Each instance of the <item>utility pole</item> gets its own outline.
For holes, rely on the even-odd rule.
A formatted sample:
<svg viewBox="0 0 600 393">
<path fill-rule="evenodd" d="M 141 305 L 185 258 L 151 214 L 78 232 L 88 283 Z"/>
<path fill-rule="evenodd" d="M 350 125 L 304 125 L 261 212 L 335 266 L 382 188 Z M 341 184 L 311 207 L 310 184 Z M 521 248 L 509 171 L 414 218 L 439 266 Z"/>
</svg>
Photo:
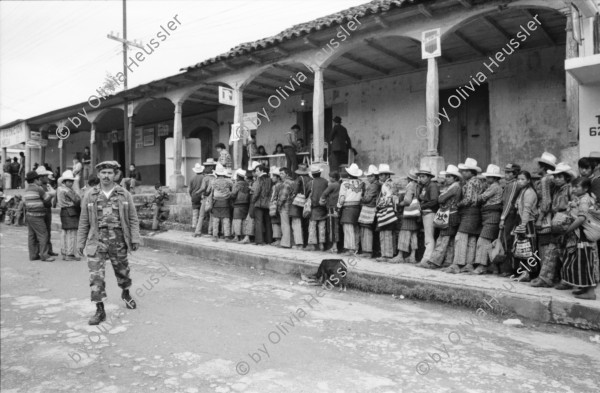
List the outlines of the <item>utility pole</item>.
<svg viewBox="0 0 600 393">
<path fill-rule="evenodd" d="M 134 46 L 142 49 L 143 47 L 141 44 L 134 41 L 128 41 L 127 38 L 126 0 L 123 0 L 122 4 L 123 6 L 123 38 L 121 39 L 118 35 L 108 34 L 107 38 L 122 42 L 123 48 L 123 63 L 124 85 L 124 90 L 128 89 L 127 59 L 128 45 Z M 129 127 L 128 103 L 127 98 L 124 98 L 124 104 L 123 108 L 124 114 L 124 119 L 123 126 L 124 124 L 125 148 L 125 167 L 123 171 L 124 178 L 127 174 L 126 172 L 132 162 L 134 154 L 133 131 L 132 127 Z"/>
</svg>

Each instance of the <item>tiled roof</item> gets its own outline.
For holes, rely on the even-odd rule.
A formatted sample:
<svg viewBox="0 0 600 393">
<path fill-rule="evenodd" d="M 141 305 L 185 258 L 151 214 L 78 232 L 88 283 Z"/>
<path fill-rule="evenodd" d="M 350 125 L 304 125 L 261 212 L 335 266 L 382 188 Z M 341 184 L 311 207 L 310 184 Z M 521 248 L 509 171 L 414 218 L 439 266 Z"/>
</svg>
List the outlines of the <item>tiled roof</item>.
<svg viewBox="0 0 600 393">
<path fill-rule="evenodd" d="M 366 16 L 386 12 L 395 8 L 399 8 L 406 3 L 414 3 L 416 0 L 373 0 L 373 1 L 357 6 L 326 16 L 304 23 L 293 26 L 276 35 L 259 40 L 238 45 L 225 53 L 201 62 L 193 66 L 182 68 L 181 71 L 186 71 L 216 63 L 223 60 L 229 59 L 263 49 L 275 46 L 286 41 L 310 34 L 312 32 L 325 29 L 335 25 L 341 24 L 355 17 L 361 18 Z"/>
</svg>

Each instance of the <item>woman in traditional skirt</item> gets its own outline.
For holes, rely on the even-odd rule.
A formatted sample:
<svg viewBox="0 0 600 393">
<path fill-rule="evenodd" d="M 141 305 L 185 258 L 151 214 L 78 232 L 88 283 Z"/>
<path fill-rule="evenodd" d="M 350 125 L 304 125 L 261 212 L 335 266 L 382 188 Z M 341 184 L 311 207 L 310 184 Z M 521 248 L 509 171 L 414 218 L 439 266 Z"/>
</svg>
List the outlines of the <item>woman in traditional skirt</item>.
<svg viewBox="0 0 600 393">
<path fill-rule="evenodd" d="M 303 212 L 303 206 L 294 205 L 292 201 L 289 214 L 292 221 L 292 231 L 293 239 L 295 244 L 293 248 L 297 249 L 301 249 L 304 247 Z M 298 195 L 303 195 L 306 197 L 310 188 L 310 179 L 308 175 L 308 167 L 304 164 L 299 164 L 298 168 L 295 172 L 298 176 L 295 182 L 292 198 L 293 201 Z"/>
<path fill-rule="evenodd" d="M 273 237 L 274 242 L 270 244 L 274 246 L 278 246 L 281 244 L 282 232 L 281 221 L 276 209 L 277 205 L 278 196 L 283 184 L 281 180 L 279 168 L 275 167 L 271 167 L 270 174 L 273 186 L 272 186 L 270 202 L 270 212 L 272 229 Z"/>
<path fill-rule="evenodd" d="M 217 242 L 219 238 L 219 230 L 221 230 L 226 240 L 230 240 L 231 232 L 231 214 L 230 199 L 233 186 L 232 180 L 228 178 L 228 172 L 221 164 L 217 164 L 215 171 L 216 179 L 212 182 L 211 189 L 213 200 L 213 205 L 211 210 L 213 235 L 213 241 Z"/>
<path fill-rule="evenodd" d="M 280 221 L 282 235 L 279 247 L 284 248 L 291 248 L 291 221 L 289 215 L 290 207 L 291 209 L 294 182 L 291 178 L 291 171 L 285 167 L 279 170 L 280 175 L 279 175 L 282 181 L 277 197 L 277 214 Z"/>
<path fill-rule="evenodd" d="M 503 190 L 499 183 L 501 177 L 500 167 L 490 164 L 482 175 L 486 177 L 487 189 L 478 197 L 478 201 L 481 205 L 482 229 L 477 242 L 476 251 L 475 263 L 479 264 L 471 274 L 484 274 L 488 272 L 489 252 L 493 242 L 499 235 L 499 226 L 502 210 L 502 200 Z"/>
<path fill-rule="evenodd" d="M 245 237 L 241 242 L 243 244 L 247 244 L 254 240 L 249 238 L 254 236 L 254 229 L 255 225 L 254 218 L 254 204 L 250 198 L 248 209 L 248 215 L 245 220 L 243 227 L 243 233 Z M 261 164 L 256 161 L 254 161 L 249 165 L 249 169 L 246 173 L 246 180 L 248 184 L 250 195 L 252 195 L 252 186 L 254 181 L 256 181 L 255 176 L 254 170 Z"/>
<path fill-rule="evenodd" d="M 555 248 L 552 244 L 555 236 L 552 232 L 550 224 L 552 217 L 553 184 L 554 180 L 553 176 L 550 172 L 556 170 L 557 159 L 554 155 L 548 152 L 544 152 L 540 157 L 536 159 L 538 166 L 537 171 L 532 174 L 534 188 L 538 196 L 538 207 L 539 215 L 536 222 L 536 232 L 537 244 L 540 258 L 550 260 L 558 257 Z M 518 270 L 520 262 L 513 259 L 513 270 Z"/>
<path fill-rule="evenodd" d="M 355 163 L 346 168 L 348 175 L 348 179 L 345 179 L 341 184 L 337 208 L 341 210 L 340 222 L 344 232 L 344 247 L 346 251 L 344 255 L 349 256 L 356 254 L 359 248 L 360 237 L 358 222 L 361 208 L 360 203 L 365 187 L 364 183 L 358 179 L 362 174 L 362 172 Z"/>
<path fill-rule="evenodd" d="M 462 198 L 458 203 L 460 222 L 457 233 L 455 237 L 455 250 L 453 264 L 449 267 L 442 270 L 453 274 L 462 273 L 468 273 L 474 271 L 474 267 L 476 251 L 477 238 L 481 230 L 481 218 L 480 209 L 478 205 L 478 198 L 483 190 L 483 185 L 476 176 L 481 170 L 477 165 L 477 161 L 471 158 L 467 158 L 464 164 L 459 164 L 458 167 L 466 183 L 463 187 L 462 192 Z"/>
<path fill-rule="evenodd" d="M 378 168 L 374 165 L 370 165 L 367 172 L 364 174 L 367 176 L 366 187 L 363 197 L 361 199 L 361 213 L 359 217 L 359 223 L 361 239 L 362 253 L 362 257 L 371 259 L 373 251 L 373 233 L 375 218 L 377 198 L 379 194 L 381 186 L 378 180 Z"/>
<path fill-rule="evenodd" d="M 521 171 L 518 176 L 517 180 L 520 191 L 516 201 L 516 206 L 519 218 L 519 223 L 513 231 L 517 240 L 524 238 L 529 241 L 533 255 L 537 255 L 537 244 L 535 223 L 538 212 L 537 206 L 538 200 L 537 194 L 533 187 L 531 175 L 528 171 Z M 518 275 L 517 281 L 522 282 L 528 282 L 539 266 L 536 260 L 530 261 L 531 257 L 525 260 L 513 256 L 515 263 L 519 266 L 516 270 Z"/>
<path fill-rule="evenodd" d="M 418 247 L 418 241 L 417 234 L 420 229 L 418 217 L 406 217 L 402 216 L 401 223 L 398 239 L 398 246 L 399 254 L 390 261 L 390 263 L 417 263 L 415 254 Z M 417 195 L 418 180 L 415 169 L 411 169 L 407 177 L 408 184 L 403 199 L 399 201 L 398 206 L 405 208 L 410 205 L 412 201 Z M 406 260 L 404 255 L 410 253 L 410 255 Z"/>
<path fill-rule="evenodd" d="M 460 223 L 459 218 L 457 204 L 461 200 L 462 192 L 461 184 L 462 176 L 456 166 L 452 165 L 448 165 L 446 171 L 439 172 L 441 176 L 445 176 L 445 190 L 438 196 L 438 201 L 440 205 L 440 210 L 448 210 L 449 214 L 448 227 L 440 230 L 439 236 L 436 242 L 436 246 L 430 260 L 421 262 L 417 266 L 430 269 L 436 269 L 446 265 L 450 266 L 453 262 L 454 250 L 454 239 Z"/>
<path fill-rule="evenodd" d="M 232 188 L 231 201 L 233 201 L 233 217 L 232 226 L 234 238 L 234 241 L 239 241 L 244 234 L 243 230 L 248 213 L 250 198 L 250 188 L 247 181 L 245 179 L 246 175 L 246 171 L 242 169 L 239 169 L 235 171 L 236 177 L 236 181 Z"/>
<path fill-rule="evenodd" d="M 394 173 L 392 173 L 388 164 L 380 164 L 378 169 L 380 181 L 382 184 L 380 194 L 377 203 L 377 210 L 380 211 L 384 209 L 393 208 L 396 201 L 393 199 L 397 197 L 397 188 L 395 187 L 391 177 Z M 394 255 L 395 248 L 394 237 L 394 230 L 396 227 L 398 219 L 392 223 L 385 225 L 381 225 L 382 223 L 377 223 L 377 230 L 379 233 L 381 257 L 376 260 L 379 262 L 385 262 L 390 263 Z"/>
<path fill-rule="evenodd" d="M 568 213 L 569 205 L 572 195 L 570 181 L 576 176 L 569 165 L 563 163 L 559 163 L 554 171 L 548 171 L 548 175 L 553 176 L 554 190 L 553 188 L 548 221 L 551 217 L 551 223 L 550 230 L 546 232 L 546 228 L 540 228 L 545 234 L 539 235 L 539 228 L 537 236 L 538 242 L 539 255 L 541 262 L 541 270 L 538 277 L 531 281 L 531 286 L 536 287 L 553 287 L 557 282 L 556 289 L 561 290 L 565 290 L 572 289 L 572 286 L 560 282 L 560 275 L 562 264 L 562 253 L 564 238 L 564 231 L 574 219 Z"/>
<path fill-rule="evenodd" d="M 71 170 L 68 170 L 64 172 L 59 180 L 60 185 L 57 190 L 57 207 L 61 209 L 60 214 L 62 228 L 61 239 L 61 249 L 62 259 L 66 261 L 80 261 L 77 249 L 77 232 L 79 224 L 79 218 L 81 209 L 80 206 L 81 198 L 73 188 L 74 183 L 76 180 Z"/>
<path fill-rule="evenodd" d="M 335 171 L 329 173 L 329 184 L 321 196 L 320 205 L 327 207 L 327 239 L 332 245 L 330 252 L 334 253 L 338 253 L 338 243 L 340 239 L 339 230 L 339 217 L 336 211 L 336 207 L 339 196 L 340 186 L 341 186 L 339 173 Z"/>
<path fill-rule="evenodd" d="M 322 170 L 320 166 L 316 165 L 312 165 L 309 167 L 312 179 L 308 198 L 310 198 L 312 207 L 311 210 L 308 230 L 307 251 L 323 251 L 326 240 L 326 227 L 327 211 L 326 206 L 320 204 L 320 200 L 323 193 L 328 186 L 328 181 L 322 178 L 321 177 Z"/>
<path fill-rule="evenodd" d="M 564 263 L 562 269 L 562 280 L 566 283 L 579 288 L 573 291 L 576 298 L 592 300 L 596 299 L 595 289 L 600 279 L 599 257 L 596 243 L 587 240 L 582 226 L 585 221 L 590 210 L 595 208 L 596 201 L 594 195 L 590 192 L 591 186 L 591 182 L 589 178 L 577 178 L 572 185 L 572 191 L 575 197 L 572 203 L 571 215 L 576 219 L 568 228 L 566 232 L 566 246 L 564 252 Z"/>
</svg>

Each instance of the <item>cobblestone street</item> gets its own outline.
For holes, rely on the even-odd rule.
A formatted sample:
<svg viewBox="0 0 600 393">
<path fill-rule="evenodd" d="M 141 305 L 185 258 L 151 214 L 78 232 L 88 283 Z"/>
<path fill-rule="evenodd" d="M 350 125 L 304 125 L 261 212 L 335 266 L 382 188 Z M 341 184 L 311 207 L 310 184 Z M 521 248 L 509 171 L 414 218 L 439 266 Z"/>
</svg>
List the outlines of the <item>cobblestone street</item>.
<svg viewBox="0 0 600 393">
<path fill-rule="evenodd" d="M 1 240 L 2 307 L 1 324 L 2 350 L 2 392 L 42 392 L 75 391 L 112 392 L 401 392 L 595 392 L 599 387 L 600 348 L 597 333 L 553 325 L 513 327 L 491 319 L 485 324 L 478 323 L 472 311 L 357 292 L 318 291 L 319 287 L 298 286 L 299 278 L 272 274 L 142 248 L 131 257 L 134 295 L 139 309 L 127 311 L 120 300 L 112 269 L 107 267 L 107 321 L 96 328 L 86 324 L 94 309 L 89 300 L 86 262 L 29 262 L 26 256 L 26 230 L 2 227 Z"/>
</svg>

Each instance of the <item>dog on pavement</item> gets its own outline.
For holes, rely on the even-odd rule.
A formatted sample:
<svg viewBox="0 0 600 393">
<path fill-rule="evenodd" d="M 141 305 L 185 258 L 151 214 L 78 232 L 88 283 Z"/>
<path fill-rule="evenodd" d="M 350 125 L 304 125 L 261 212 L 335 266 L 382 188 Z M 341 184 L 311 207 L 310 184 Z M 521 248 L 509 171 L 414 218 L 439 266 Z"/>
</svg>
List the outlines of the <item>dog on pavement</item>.
<svg viewBox="0 0 600 393">
<path fill-rule="evenodd" d="M 325 289 L 329 290 L 336 286 L 339 291 L 346 291 L 346 279 L 348 272 L 347 266 L 342 259 L 324 259 L 320 264 L 315 279 L 320 282 Z"/>
</svg>

